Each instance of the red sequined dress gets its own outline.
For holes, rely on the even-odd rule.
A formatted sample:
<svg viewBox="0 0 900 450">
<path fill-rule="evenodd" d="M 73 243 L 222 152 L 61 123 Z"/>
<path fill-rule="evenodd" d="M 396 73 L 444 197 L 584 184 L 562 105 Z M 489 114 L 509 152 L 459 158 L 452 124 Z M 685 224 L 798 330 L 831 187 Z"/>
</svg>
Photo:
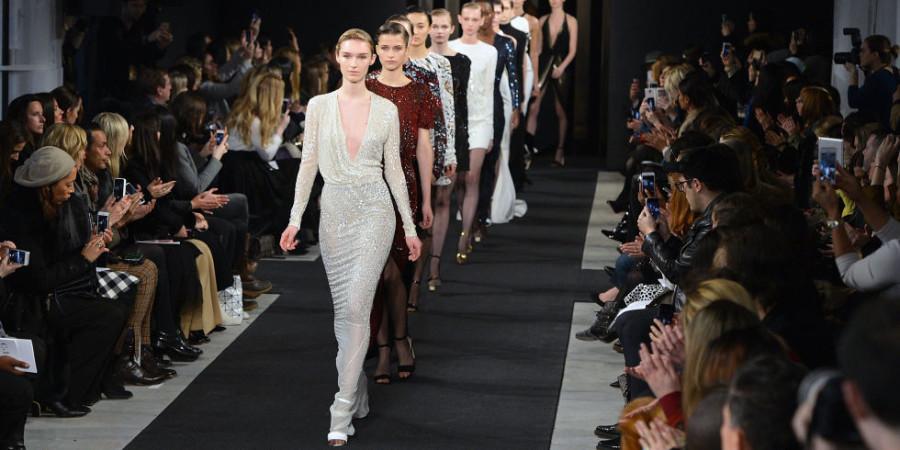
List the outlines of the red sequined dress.
<svg viewBox="0 0 900 450">
<path fill-rule="evenodd" d="M 417 155 L 418 135 L 419 129 L 430 129 L 434 127 L 435 113 L 435 107 L 423 107 L 423 105 L 435 105 L 437 101 L 424 84 L 412 81 L 401 87 L 387 86 L 376 79 L 380 72 L 374 71 L 366 81 L 367 88 L 376 95 L 383 97 L 396 105 L 399 114 L 400 130 L 400 156 L 402 169 L 405 176 L 409 196 L 410 206 L 414 217 L 417 222 L 421 220 L 421 198 L 420 193 L 421 185 L 418 173 Z M 407 260 L 408 252 L 405 243 L 404 234 L 396 231 L 392 254 L 401 268 Z"/>
</svg>

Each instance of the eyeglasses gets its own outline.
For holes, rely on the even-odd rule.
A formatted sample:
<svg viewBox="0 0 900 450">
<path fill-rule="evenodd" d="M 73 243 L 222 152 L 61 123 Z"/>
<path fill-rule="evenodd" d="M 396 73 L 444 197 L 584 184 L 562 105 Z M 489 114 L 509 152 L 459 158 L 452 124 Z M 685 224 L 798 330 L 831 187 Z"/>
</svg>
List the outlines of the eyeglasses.
<svg viewBox="0 0 900 450">
<path fill-rule="evenodd" d="M 691 182 L 691 181 L 695 180 L 695 178 L 691 178 L 683 181 L 679 181 L 674 183 L 676 188 L 679 192 L 685 192 L 686 188 L 686 184 Z"/>
</svg>

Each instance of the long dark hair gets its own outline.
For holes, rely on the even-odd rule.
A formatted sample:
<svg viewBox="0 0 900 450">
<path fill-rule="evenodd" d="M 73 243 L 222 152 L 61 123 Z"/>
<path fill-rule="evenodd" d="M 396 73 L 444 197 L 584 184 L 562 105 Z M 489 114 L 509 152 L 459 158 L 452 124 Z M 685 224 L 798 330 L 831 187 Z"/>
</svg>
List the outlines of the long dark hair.
<svg viewBox="0 0 900 450">
<path fill-rule="evenodd" d="M 44 129 L 44 134 L 46 134 L 50 127 L 55 124 L 55 113 L 56 101 L 53 95 L 48 92 L 35 94 L 41 103 L 42 104 L 43 114 L 45 120 Z"/>
<path fill-rule="evenodd" d="M 25 124 L 27 120 L 27 114 L 29 106 L 32 102 L 37 102 L 43 105 L 40 98 L 33 94 L 26 94 L 12 100 L 9 104 L 5 115 L 6 119 L 20 123 L 26 129 Z M 26 134 L 28 145 L 36 149 L 39 143 L 40 135 L 36 135 L 28 131 Z M 46 128 L 50 125 L 45 123 Z"/>
<path fill-rule="evenodd" d="M 160 131 L 160 117 L 153 111 L 148 111 L 137 116 L 134 120 L 134 127 L 132 139 L 132 144 L 130 148 L 130 157 L 141 161 L 144 165 L 148 176 L 151 180 L 161 176 L 160 169 L 160 147 L 157 135 Z"/>
<path fill-rule="evenodd" d="M 199 93 L 187 91 L 182 93 L 175 97 L 171 105 L 171 110 L 177 121 L 177 138 L 183 143 L 187 145 L 197 143 L 197 141 L 206 142 L 209 137 L 206 133 L 203 127 L 207 114 L 207 103 Z"/>
<path fill-rule="evenodd" d="M 11 181 L 13 176 L 12 169 L 13 165 L 12 156 L 15 146 L 28 141 L 28 132 L 20 122 L 13 120 L 5 120 L 0 123 L 0 177 L 5 181 Z"/>
<path fill-rule="evenodd" d="M 161 176 L 167 180 L 171 180 L 176 179 L 179 156 L 179 150 L 177 137 L 178 123 L 174 115 L 164 107 L 158 105 L 155 109 L 158 116 L 160 125 L 159 152 L 160 159 L 159 166 Z"/>
</svg>

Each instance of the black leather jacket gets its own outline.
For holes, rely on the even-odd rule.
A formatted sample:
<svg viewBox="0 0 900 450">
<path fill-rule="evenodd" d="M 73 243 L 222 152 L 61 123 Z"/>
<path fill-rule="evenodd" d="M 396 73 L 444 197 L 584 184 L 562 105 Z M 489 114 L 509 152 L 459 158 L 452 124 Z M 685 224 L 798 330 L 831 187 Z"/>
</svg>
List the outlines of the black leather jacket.
<svg viewBox="0 0 900 450">
<path fill-rule="evenodd" d="M 680 251 L 677 255 L 673 255 L 671 251 L 668 251 L 666 243 L 659 232 L 653 232 L 646 236 L 642 248 L 643 253 L 648 256 L 654 265 L 668 280 L 677 285 L 682 277 L 691 267 L 691 261 L 699 242 L 712 228 L 712 212 L 715 205 L 721 197 L 721 194 L 709 204 L 701 216 L 696 219 L 685 236 Z"/>
</svg>

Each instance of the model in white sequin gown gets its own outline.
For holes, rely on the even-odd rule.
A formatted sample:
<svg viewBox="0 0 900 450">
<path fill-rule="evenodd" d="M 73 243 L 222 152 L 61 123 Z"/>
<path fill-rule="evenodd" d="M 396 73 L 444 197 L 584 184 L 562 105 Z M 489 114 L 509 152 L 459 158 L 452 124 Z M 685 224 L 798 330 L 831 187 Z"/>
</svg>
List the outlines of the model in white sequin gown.
<svg viewBox="0 0 900 450">
<path fill-rule="evenodd" d="M 396 221 L 391 193 L 399 211 L 405 236 L 415 238 L 416 232 L 410 210 L 407 189 L 400 163 L 399 150 L 400 141 L 398 111 L 391 102 L 371 93 L 368 122 L 355 159 L 350 157 L 338 102 L 338 92 L 313 97 L 308 104 L 302 160 L 297 179 L 294 202 L 289 226 L 299 227 L 318 170 L 326 182 L 321 196 L 320 247 L 334 303 L 334 331 L 339 346 L 336 361 L 339 388 L 331 408 L 331 423 L 328 440 L 345 440 L 354 433 L 352 418 L 365 417 L 368 413 L 367 380 L 363 371 L 363 364 L 370 337 L 370 315 L 374 294 L 391 246 Z"/>
</svg>

